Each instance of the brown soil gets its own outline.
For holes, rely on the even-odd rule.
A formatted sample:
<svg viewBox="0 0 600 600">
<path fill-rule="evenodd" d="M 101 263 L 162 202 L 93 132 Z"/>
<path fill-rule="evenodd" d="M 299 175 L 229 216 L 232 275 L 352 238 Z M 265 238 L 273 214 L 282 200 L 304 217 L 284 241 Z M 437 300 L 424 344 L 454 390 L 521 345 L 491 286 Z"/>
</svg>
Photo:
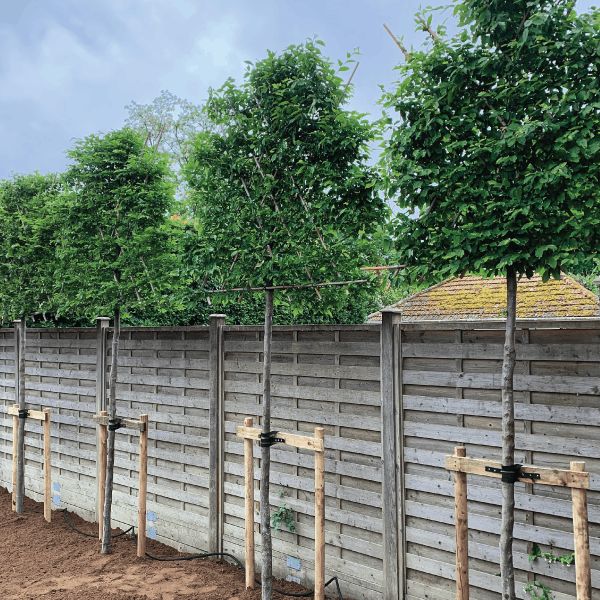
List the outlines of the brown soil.
<svg viewBox="0 0 600 600">
<path fill-rule="evenodd" d="M 98 541 L 80 535 L 68 528 L 60 511 L 53 512 L 51 525 L 44 521 L 40 504 L 26 499 L 24 515 L 18 515 L 11 511 L 11 495 L 0 488 L 0 599 L 6 600 L 259 600 L 260 590 L 245 591 L 243 570 L 218 561 L 204 560 L 162 562 L 136 558 L 136 546 L 132 539 L 124 536 L 115 540 L 112 555 L 101 555 Z M 149 539 L 147 552 L 162 556 L 175 554 L 174 550 Z M 96 527 L 71 514 L 72 522 L 80 529 L 93 533 Z M 301 588 L 285 582 L 276 582 L 279 588 L 296 591 Z"/>
</svg>

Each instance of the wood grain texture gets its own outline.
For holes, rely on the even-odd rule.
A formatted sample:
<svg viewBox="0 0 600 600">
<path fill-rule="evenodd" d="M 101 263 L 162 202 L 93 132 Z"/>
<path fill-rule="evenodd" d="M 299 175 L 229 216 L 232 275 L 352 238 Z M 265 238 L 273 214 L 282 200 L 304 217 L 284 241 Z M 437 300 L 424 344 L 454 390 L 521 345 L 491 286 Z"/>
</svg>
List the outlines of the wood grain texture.
<svg viewBox="0 0 600 600">
<path fill-rule="evenodd" d="M 244 439 L 244 472 L 245 494 L 244 500 L 245 504 L 245 585 L 246 589 L 254 589 L 255 585 L 255 561 L 254 538 L 254 471 L 253 440 L 248 437 Z M 244 427 L 248 429 L 253 427 L 253 418 L 244 418 Z"/>
<path fill-rule="evenodd" d="M 137 554 L 138 558 L 144 558 L 146 553 L 146 529 L 147 511 L 148 471 L 148 415 L 143 414 L 139 416 L 139 421 L 143 424 L 143 428 L 140 432 L 139 441 L 139 472 L 138 479 L 139 483 L 138 488 L 138 516 L 137 523 L 138 527 L 137 538 Z"/>
<path fill-rule="evenodd" d="M 314 596 L 315 600 L 324 600 L 325 596 L 325 484 L 324 459 L 323 441 L 324 437 L 324 429 L 321 427 L 316 427 L 314 434 L 315 439 L 321 441 L 321 449 L 315 451 L 314 484 L 315 506 L 315 532 L 314 536 L 315 546 L 315 591 Z"/>
<path fill-rule="evenodd" d="M 591 600 L 592 596 L 590 561 L 590 553 L 589 532 L 587 508 L 587 494 L 585 489 L 581 488 L 572 488 L 573 514 L 573 523 L 575 554 L 576 583 L 577 597 L 578 600 Z M 585 472 L 585 462 L 572 461 L 570 466 L 572 471 L 579 472 Z"/>
<path fill-rule="evenodd" d="M 43 453 L 44 490 L 44 518 L 49 524 L 51 521 L 52 498 L 51 495 L 52 476 L 51 457 L 51 413 L 49 409 L 44 409 L 43 434 L 43 444 L 44 448 Z"/>
<path fill-rule="evenodd" d="M 456 571 L 456 600 L 469 600 L 469 572 L 468 521 L 467 484 L 467 474 L 457 470 L 454 474 L 454 490 L 455 498 L 454 502 L 455 520 Z M 466 449 L 463 445 L 455 448 L 454 455 L 457 458 L 466 456 Z"/>
</svg>

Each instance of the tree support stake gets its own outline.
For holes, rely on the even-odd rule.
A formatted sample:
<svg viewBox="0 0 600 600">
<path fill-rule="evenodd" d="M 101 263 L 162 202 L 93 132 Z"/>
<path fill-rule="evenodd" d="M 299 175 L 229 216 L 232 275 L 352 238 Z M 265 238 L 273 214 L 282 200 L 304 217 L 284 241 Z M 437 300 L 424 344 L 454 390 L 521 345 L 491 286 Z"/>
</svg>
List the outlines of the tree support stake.
<svg viewBox="0 0 600 600">
<path fill-rule="evenodd" d="M 499 478 L 505 483 L 513 484 L 517 482 L 572 488 L 573 520 L 576 576 L 576 591 L 578 600 L 591 600 L 591 580 L 588 515 L 586 490 L 589 489 L 589 473 L 585 472 L 585 462 L 570 462 L 570 469 L 558 469 L 538 467 L 530 465 L 511 465 L 507 468 L 498 462 L 466 457 L 466 447 L 460 446 L 455 448 L 454 454 L 446 456 L 445 463 L 446 469 L 454 473 L 456 553 L 456 600 L 469 600 L 468 543 L 467 474 Z"/>
<path fill-rule="evenodd" d="M 21 460 L 24 462 L 24 457 L 19 457 L 19 446 L 17 443 L 19 428 L 22 427 L 24 432 L 24 423 L 28 418 L 42 422 L 43 442 L 43 466 L 44 488 L 44 517 L 47 522 L 51 522 L 51 413 L 50 409 L 36 410 L 29 410 L 21 408 L 16 404 L 8 407 L 8 414 L 13 416 L 13 437 L 12 478 L 13 492 L 12 497 L 13 501 L 12 504 L 13 510 L 16 510 L 16 495 L 18 464 Z"/>
</svg>

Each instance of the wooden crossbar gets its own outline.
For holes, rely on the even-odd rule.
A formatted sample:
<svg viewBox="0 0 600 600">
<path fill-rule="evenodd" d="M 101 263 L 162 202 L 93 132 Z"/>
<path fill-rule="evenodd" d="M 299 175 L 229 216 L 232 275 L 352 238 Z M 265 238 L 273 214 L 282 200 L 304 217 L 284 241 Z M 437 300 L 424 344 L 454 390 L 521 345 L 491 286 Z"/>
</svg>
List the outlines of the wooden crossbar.
<svg viewBox="0 0 600 600">
<path fill-rule="evenodd" d="M 316 427 L 314 437 L 284 432 L 277 432 L 277 438 L 281 439 L 283 444 L 302 449 L 312 450 L 315 454 L 315 587 L 314 596 L 315 600 L 324 600 L 325 578 L 325 524 L 324 431 L 323 427 Z M 254 522 L 254 469 L 253 442 L 260 439 L 261 429 L 253 427 L 253 418 L 246 418 L 243 426 L 236 427 L 236 435 L 244 440 L 245 512 L 245 541 L 246 559 L 245 568 L 247 589 L 254 589 L 255 581 Z"/>
<path fill-rule="evenodd" d="M 277 437 L 284 439 L 281 443 L 298 448 L 310 450 L 317 452 L 323 452 L 324 448 L 323 439 L 316 437 L 305 436 L 292 433 L 281 432 L 277 432 Z M 236 430 L 237 436 L 244 439 L 248 439 L 256 441 L 260 440 L 261 429 L 253 427 L 243 426 L 238 426 Z"/>
<path fill-rule="evenodd" d="M 43 436 L 43 467 L 44 489 L 44 518 L 47 522 L 51 522 L 51 417 L 51 413 L 50 409 L 45 409 L 41 410 L 28 410 L 27 418 L 37 420 L 42 422 Z M 18 450 L 17 440 L 19 420 L 19 406 L 17 404 L 8 406 L 8 414 L 13 416 L 13 444 L 12 485 L 13 489 L 12 496 L 12 505 L 14 511 L 16 508 L 16 482 L 17 476 Z"/>
<path fill-rule="evenodd" d="M 147 426 L 147 422 L 142 419 L 134 419 L 120 418 L 121 424 L 122 422 L 124 428 L 133 429 L 143 432 Z M 109 422 L 109 418 L 108 414 L 103 414 L 93 415 L 93 420 L 100 425 L 108 426 Z"/>
<path fill-rule="evenodd" d="M 585 463 L 575 461 L 570 463 L 570 469 L 557 469 L 537 467 L 532 465 L 523 465 L 521 470 L 524 475 L 536 474 L 537 478 L 521 477 L 518 481 L 530 484 L 537 484 L 572 488 L 573 520 L 577 600 L 591 600 L 591 579 L 588 514 L 586 490 L 590 487 L 589 474 L 585 470 Z M 467 474 L 498 478 L 502 477 L 500 473 L 487 470 L 486 468 L 498 469 L 502 466 L 500 462 L 466 457 L 466 449 L 462 446 L 457 446 L 453 455 L 447 455 L 445 459 L 446 470 L 454 472 L 455 511 L 456 557 L 456 600 L 469 600 L 468 543 L 468 507 Z"/>
<path fill-rule="evenodd" d="M 28 414 L 27 418 L 30 418 L 35 420 L 44 421 L 46 420 L 46 412 L 43 410 L 28 410 Z M 19 416 L 19 406 L 17 404 L 9 406 L 7 411 L 9 415 L 15 416 Z"/>
<path fill-rule="evenodd" d="M 522 465 L 522 472 L 526 474 L 535 474 L 539 475 L 539 479 L 533 479 L 525 477 L 519 478 L 519 482 L 531 484 L 540 484 L 563 487 L 585 489 L 589 489 L 590 484 L 589 473 L 570 470 L 546 468 L 529 465 Z M 457 456 L 446 456 L 445 463 L 446 469 L 452 471 L 496 478 L 500 478 L 502 474 L 486 471 L 486 467 L 501 468 L 501 462 Z"/>
</svg>

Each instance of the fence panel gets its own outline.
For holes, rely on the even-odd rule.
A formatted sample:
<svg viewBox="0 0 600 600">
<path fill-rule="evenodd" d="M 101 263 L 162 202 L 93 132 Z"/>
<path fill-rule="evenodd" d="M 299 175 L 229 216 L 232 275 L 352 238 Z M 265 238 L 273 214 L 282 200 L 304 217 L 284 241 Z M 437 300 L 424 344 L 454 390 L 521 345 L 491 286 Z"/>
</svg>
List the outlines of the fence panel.
<svg viewBox="0 0 600 600">
<path fill-rule="evenodd" d="M 11 469 L 12 455 L 12 418 L 7 413 L 7 407 L 15 403 L 15 361 L 14 328 L 1 328 L 0 333 L 0 446 L 0 485 L 12 491 L 12 473 Z"/>
<path fill-rule="evenodd" d="M 313 434 L 315 426 L 324 425 L 326 438 L 326 560 L 327 577 L 339 575 L 345 595 L 355 598 L 380 598 L 382 589 L 381 450 L 380 441 L 379 328 L 371 326 L 345 327 L 275 327 L 273 336 L 272 429 Z M 262 332 L 260 328 L 226 327 L 224 337 L 224 409 L 225 415 L 224 548 L 241 556 L 244 550 L 243 445 L 235 435 L 235 427 L 250 415 L 260 427 L 261 402 Z M 274 531 L 274 573 L 311 586 L 313 579 L 314 520 L 313 453 L 275 445 L 272 449 L 271 504 L 274 511 L 285 504 L 294 511 L 295 531 Z M 260 562 L 260 535 L 256 535 L 257 558 Z M 258 533 L 258 506 L 256 506 L 255 519 Z M 259 493 L 257 482 L 255 496 L 258 503 Z M 260 472 L 255 468 L 255 478 L 259 480 Z"/>
<path fill-rule="evenodd" d="M 453 483 L 450 474 L 443 468 L 444 456 L 451 453 L 455 445 L 466 444 L 468 456 L 499 459 L 501 443 L 501 372 L 504 331 L 497 329 L 474 328 L 457 324 L 455 328 L 402 324 L 402 383 L 405 535 L 408 598 L 443 600 L 452 596 L 454 585 Z M 573 457 L 584 460 L 591 475 L 591 490 L 588 494 L 592 558 L 592 582 L 596 594 L 600 594 L 600 401 L 600 329 L 519 329 L 517 336 L 517 360 L 515 381 L 517 462 L 567 469 Z M 534 544 L 560 555 L 573 552 L 571 491 L 538 485 L 516 484 L 516 538 L 514 548 L 518 598 L 530 598 L 523 589 L 535 579 L 552 589 L 555 600 L 575 598 L 574 568 L 542 560 L 528 560 Z M 471 598 L 500 599 L 500 582 L 498 575 L 501 494 L 499 481 L 484 477 L 468 476 L 469 503 Z"/>
<path fill-rule="evenodd" d="M 125 328 L 121 334 L 117 391 L 118 414 L 123 417 L 136 418 L 141 414 L 149 414 L 148 466 L 148 535 L 169 544 L 192 549 L 206 549 L 208 537 L 208 349 L 208 328 L 173 328 L 157 329 Z M 136 432 L 124 429 L 118 431 L 116 441 L 114 511 L 115 519 L 124 523 L 136 523 L 138 479 L 139 438 Z M 107 366 L 107 371 L 110 366 L 110 334 L 109 332 Z"/>
</svg>

